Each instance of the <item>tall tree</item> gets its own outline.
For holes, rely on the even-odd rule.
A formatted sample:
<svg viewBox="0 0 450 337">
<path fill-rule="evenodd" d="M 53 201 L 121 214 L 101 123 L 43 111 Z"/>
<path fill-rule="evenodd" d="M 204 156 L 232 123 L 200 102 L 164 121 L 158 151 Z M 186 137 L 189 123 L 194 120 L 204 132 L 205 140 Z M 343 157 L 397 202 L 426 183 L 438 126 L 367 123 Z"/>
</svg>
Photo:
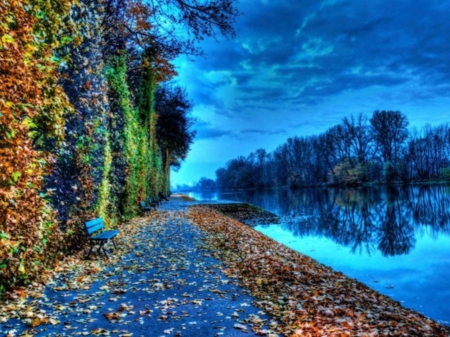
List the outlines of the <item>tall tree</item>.
<svg viewBox="0 0 450 337">
<path fill-rule="evenodd" d="M 400 151 L 404 143 L 408 136 L 408 129 L 407 131 L 408 122 L 407 117 L 399 111 L 382 111 L 376 110 L 370 120 L 372 128 L 372 133 L 381 153 L 384 162 L 392 162 L 395 164 L 398 160 Z"/>
<path fill-rule="evenodd" d="M 362 164 L 371 159 L 373 155 L 373 143 L 371 139 L 369 131 L 368 118 L 360 113 L 356 118 L 352 115 L 349 119 L 347 117 L 343 119 L 343 124 L 345 132 L 349 140 L 348 142 L 350 147 L 351 156 L 356 158 L 358 162 Z"/>
<path fill-rule="evenodd" d="M 196 132 L 191 129 L 195 120 L 189 116 L 193 104 L 188 100 L 186 92 L 179 87 L 175 87 L 170 85 L 166 85 L 159 88 L 155 94 L 155 110 L 158 116 L 156 126 L 156 136 L 162 152 L 163 162 L 163 167 L 167 181 L 165 183 L 165 189 L 169 188 L 170 167 L 179 167 L 181 163 L 186 157 L 193 142 Z"/>
<path fill-rule="evenodd" d="M 391 182 L 395 175 L 399 175 L 399 169 L 398 165 L 402 148 L 408 136 L 408 129 L 407 131 L 408 122 L 407 117 L 399 111 L 382 111 L 376 110 L 370 120 L 372 128 L 372 134 L 377 144 L 380 154 L 385 166 L 385 177 L 387 182 Z"/>
<path fill-rule="evenodd" d="M 227 36 L 234 36 L 233 22 L 239 13 L 235 7 L 236 0 L 156 0 L 152 1 L 140 0 L 107 0 L 105 6 L 106 16 L 104 22 L 105 27 L 111 28 L 109 33 L 120 37 L 118 43 L 125 41 L 144 48 L 150 45 L 157 46 L 158 53 L 166 59 L 171 59 L 181 53 L 198 54 L 197 42 L 201 40 L 206 36 L 214 36 L 218 33 Z"/>
<path fill-rule="evenodd" d="M 204 192 L 211 192 L 216 190 L 217 186 L 216 181 L 205 177 L 202 177 L 197 183 L 195 186 L 195 190 L 201 191 Z"/>
</svg>

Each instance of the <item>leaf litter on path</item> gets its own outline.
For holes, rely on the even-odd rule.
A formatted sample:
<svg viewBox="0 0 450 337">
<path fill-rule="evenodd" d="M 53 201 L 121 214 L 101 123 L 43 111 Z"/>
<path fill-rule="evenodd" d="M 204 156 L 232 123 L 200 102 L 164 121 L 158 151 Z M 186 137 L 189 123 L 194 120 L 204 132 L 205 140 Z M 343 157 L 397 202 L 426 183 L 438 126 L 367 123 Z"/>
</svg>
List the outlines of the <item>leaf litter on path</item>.
<svg viewBox="0 0 450 337">
<path fill-rule="evenodd" d="M 245 289 L 240 288 L 222 272 L 223 264 L 213 257 L 213 253 L 203 248 L 204 232 L 188 223 L 185 213 L 174 211 L 158 211 L 148 217 L 135 219 L 121 228 L 121 233 L 117 241 L 118 250 L 111 252 L 108 261 L 98 254 L 91 260 L 83 260 L 81 254 L 69 258 L 57 266 L 52 278 L 48 279 L 46 286 L 35 284 L 25 289 L 18 289 L 0 304 L 0 335 L 9 336 L 204 336 L 233 336 L 266 335 L 273 332 L 268 325 L 271 321 L 270 317 L 251 304 L 254 300 Z M 236 324 L 247 327 L 247 329 L 237 329 Z M 262 319 L 254 320 L 259 315 Z"/>
<path fill-rule="evenodd" d="M 148 217 L 135 219 L 122 227 L 117 251 L 111 252 L 110 259 L 105 260 L 99 255 L 89 261 L 82 260 L 82 253 L 68 258 L 57 265 L 46 285 L 36 284 L 13 291 L 0 304 L 0 334 L 7 336 L 248 336 L 425 336 L 449 336 L 448 329 L 351 279 L 281 245 L 237 221 L 206 207 L 192 207 L 189 212 L 159 211 Z"/>
<path fill-rule="evenodd" d="M 209 233 L 206 240 L 207 245 L 211 251 L 215 252 L 214 256 L 227 264 L 226 275 L 236 279 L 257 298 L 255 304 L 281 321 L 272 323 L 271 328 L 287 336 L 450 336 L 450 329 L 435 322 L 418 313 L 403 307 L 399 303 L 332 269 L 271 239 L 234 219 L 225 217 L 210 207 L 200 206 L 192 206 L 188 214 L 192 223 Z"/>
</svg>

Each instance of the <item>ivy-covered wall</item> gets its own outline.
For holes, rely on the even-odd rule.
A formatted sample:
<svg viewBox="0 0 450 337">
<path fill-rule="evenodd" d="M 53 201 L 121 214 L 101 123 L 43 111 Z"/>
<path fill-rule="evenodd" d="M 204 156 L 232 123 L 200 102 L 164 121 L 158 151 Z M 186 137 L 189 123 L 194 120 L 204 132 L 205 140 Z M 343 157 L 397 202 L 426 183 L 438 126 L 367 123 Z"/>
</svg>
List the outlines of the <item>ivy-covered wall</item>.
<svg viewBox="0 0 450 337">
<path fill-rule="evenodd" d="M 49 200 L 49 192 L 44 189 L 44 177 L 52 168 L 57 156 L 44 143 L 62 144 L 65 134 L 65 118 L 72 109 L 64 92 L 59 84 L 58 61 L 52 50 L 65 43 L 64 34 L 70 27 L 63 23 L 71 4 L 70 1 L 58 1 L 58 5 L 50 9 L 54 1 L 21 1 L 13 0 L 0 3 L 0 90 L 1 94 L 0 99 L 0 292 L 9 285 L 25 281 L 30 277 L 39 274 L 46 265 L 52 262 L 60 248 L 60 239 L 63 235 L 56 222 L 57 215 Z M 56 40 L 57 35 L 62 37 Z"/>
<path fill-rule="evenodd" d="M 108 104 L 106 79 L 103 73 L 101 16 L 102 6 L 94 1 L 83 0 L 70 11 L 69 19 L 76 25 L 77 33 L 77 43 L 73 43 L 58 52 L 70 55 L 67 61 L 61 65 L 60 70 L 62 76 L 61 83 L 74 109 L 73 113 L 67 116 L 65 123 L 66 135 L 63 143 L 57 148 L 58 156 L 53 173 L 47 176 L 46 187 L 52 191 L 52 205 L 58 212 L 58 217 L 65 227 L 72 229 L 81 228 L 81 223 L 88 217 L 94 216 L 98 202 L 103 179 L 103 172 L 108 160 L 106 153 L 110 148 L 108 141 Z M 103 208 L 104 204 L 98 207 Z"/>
<path fill-rule="evenodd" d="M 25 283 L 37 278 L 61 256 L 85 246 L 84 221 L 94 217 L 102 216 L 109 227 L 120 226 L 120 222 L 138 215 L 140 201 L 166 191 L 167 179 L 163 170 L 162 153 L 156 138 L 156 114 L 153 108 L 154 92 L 159 80 L 154 69 L 155 62 L 150 49 L 138 61 L 140 75 L 138 93 L 133 95 L 129 87 L 128 68 L 130 60 L 126 48 L 112 51 L 103 25 L 106 11 L 102 0 L 13 0 L 0 3 L 0 141 L 0 293 L 10 286 Z"/>
</svg>

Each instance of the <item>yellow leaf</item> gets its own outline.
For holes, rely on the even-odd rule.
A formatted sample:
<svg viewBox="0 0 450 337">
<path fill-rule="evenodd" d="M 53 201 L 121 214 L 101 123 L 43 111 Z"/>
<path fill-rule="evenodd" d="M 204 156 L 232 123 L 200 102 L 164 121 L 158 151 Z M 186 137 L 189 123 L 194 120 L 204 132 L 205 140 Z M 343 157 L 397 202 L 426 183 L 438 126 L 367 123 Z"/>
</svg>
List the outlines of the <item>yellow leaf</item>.
<svg viewBox="0 0 450 337">
<path fill-rule="evenodd" d="M 18 269 L 19 273 L 24 274 L 25 274 L 25 269 L 23 263 L 24 262 L 21 262 Z"/>
<path fill-rule="evenodd" d="M 1 39 L 1 41 L 5 44 L 9 44 L 14 42 L 14 38 L 10 35 L 8 34 L 4 34 Z"/>
<path fill-rule="evenodd" d="M 108 335 L 109 337 L 110 333 L 109 331 L 102 328 L 99 328 L 94 330 L 91 332 L 95 335 Z"/>
<path fill-rule="evenodd" d="M 31 326 L 34 327 L 36 327 L 42 324 L 43 322 L 40 318 L 36 318 L 31 322 Z"/>
</svg>

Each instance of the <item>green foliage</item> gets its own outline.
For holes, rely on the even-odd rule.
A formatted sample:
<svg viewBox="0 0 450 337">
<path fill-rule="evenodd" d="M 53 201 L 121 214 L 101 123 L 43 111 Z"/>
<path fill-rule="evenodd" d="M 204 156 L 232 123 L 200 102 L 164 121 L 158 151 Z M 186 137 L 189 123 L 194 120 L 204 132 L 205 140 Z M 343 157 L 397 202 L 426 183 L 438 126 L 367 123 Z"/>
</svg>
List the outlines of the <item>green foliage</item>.
<svg viewBox="0 0 450 337">
<path fill-rule="evenodd" d="M 139 201 L 158 194 L 161 190 L 165 180 L 162 170 L 162 163 L 161 152 L 156 137 L 156 124 L 157 116 L 153 109 L 155 86 L 150 61 L 144 57 L 142 65 L 143 69 L 142 94 L 139 109 L 134 108 L 131 101 L 127 78 L 127 57 L 125 53 L 121 55 L 112 57 L 109 61 L 106 72 L 110 87 L 114 92 L 114 98 L 118 104 L 117 113 L 124 115 L 124 146 L 127 169 L 126 181 L 123 205 L 123 216 L 128 219 L 137 214 Z"/>
<path fill-rule="evenodd" d="M 142 63 L 142 94 L 139 109 L 139 113 L 143 127 L 145 128 L 146 140 L 146 145 L 143 150 L 143 156 L 145 159 L 144 167 L 145 195 L 146 197 L 151 196 L 155 197 L 161 189 L 162 179 L 160 175 L 161 169 L 162 168 L 161 153 L 157 140 L 156 125 L 158 117 L 154 110 L 154 100 L 156 87 L 156 83 L 153 65 L 155 61 L 154 51 L 147 49 L 143 56 Z"/>
<path fill-rule="evenodd" d="M 337 165 L 333 169 L 333 174 L 332 176 L 335 181 L 333 182 L 341 185 L 345 185 L 350 186 L 355 185 L 359 185 L 363 183 L 367 180 L 367 166 L 360 163 L 353 165 L 348 161 L 345 161 Z"/>
<path fill-rule="evenodd" d="M 104 149 L 104 160 L 103 175 L 101 183 L 99 190 L 99 194 L 97 204 L 97 212 L 100 218 L 101 216 L 107 223 L 111 215 L 108 210 L 109 206 L 110 186 L 110 176 L 109 178 L 111 168 L 111 164 L 112 160 L 110 143 L 108 134 L 106 138 L 106 143 Z"/>
<path fill-rule="evenodd" d="M 133 108 L 130 98 L 130 93 L 127 82 L 127 77 L 126 72 L 127 68 L 126 63 L 126 53 L 110 58 L 106 73 L 110 87 L 115 93 L 118 109 L 123 116 L 125 121 L 124 131 L 125 149 L 125 156 L 127 164 L 127 172 L 125 190 L 125 196 L 123 201 L 123 216 L 129 219 L 138 213 L 138 202 L 145 197 L 145 188 L 142 184 L 143 173 L 146 160 L 144 160 L 147 147 L 146 136 L 144 130 L 140 127 L 139 120 L 138 110 Z"/>
<path fill-rule="evenodd" d="M 447 168 L 442 168 L 441 170 L 442 178 L 447 181 L 450 181 L 450 167 L 445 167 Z"/>
<path fill-rule="evenodd" d="M 157 139 L 156 125 L 158 117 L 154 110 L 155 89 L 159 83 L 172 77 L 175 73 L 167 54 L 148 41 L 144 54 L 141 47 L 132 46 L 134 34 L 124 28 L 122 14 L 132 18 L 131 28 L 137 31 L 146 31 L 154 28 L 147 21 L 153 13 L 146 4 L 125 1 L 120 9 L 115 4 L 97 0 L 13 0 L 0 2 L 0 93 L 0 243 L 0 294 L 9 287 L 36 279 L 64 254 L 83 247 L 86 242 L 83 223 L 90 218 L 102 216 L 110 227 L 123 218 L 128 219 L 138 214 L 139 201 L 156 195 L 168 185 L 168 173 L 163 170 L 163 152 Z M 130 79 L 127 74 L 129 64 L 133 65 L 134 78 Z M 140 99 L 134 106 L 130 86 L 138 89 L 132 94 Z M 123 52 L 129 48 L 131 59 Z M 107 25 L 114 20 L 113 28 Z M 112 29 L 118 34 L 110 35 Z"/>
</svg>

